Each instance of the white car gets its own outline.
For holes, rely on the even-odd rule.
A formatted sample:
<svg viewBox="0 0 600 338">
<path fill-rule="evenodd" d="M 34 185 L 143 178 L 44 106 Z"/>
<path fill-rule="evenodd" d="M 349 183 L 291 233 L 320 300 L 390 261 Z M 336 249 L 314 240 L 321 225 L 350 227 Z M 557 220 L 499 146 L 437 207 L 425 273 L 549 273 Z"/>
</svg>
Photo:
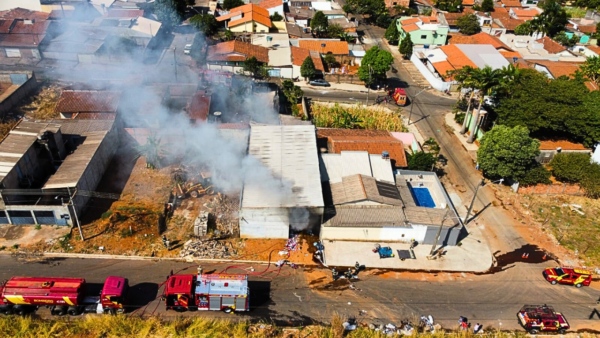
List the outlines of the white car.
<svg viewBox="0 0 600 338">
<path fill-rule="evenodd" d="M 193 44 L 186 44 L 184 48 L 184 54 L 189 55 L 191 51 L 192 45 Z"/>
</svg>

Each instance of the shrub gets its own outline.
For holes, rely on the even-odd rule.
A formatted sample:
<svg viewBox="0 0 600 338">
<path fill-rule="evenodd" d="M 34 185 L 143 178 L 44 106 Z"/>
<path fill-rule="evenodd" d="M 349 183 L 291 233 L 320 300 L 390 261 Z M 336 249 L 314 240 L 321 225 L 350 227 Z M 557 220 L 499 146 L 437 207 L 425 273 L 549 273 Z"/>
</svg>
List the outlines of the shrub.
<svg viewBox="0 0 600 338">
<path fill-rule="evenodd" d="M 454 118 L 455 122 L 462 125 L 462 124 L 464 121 L 466 114 L 467 113 L 461 112 L 456 112 Z"/>
<path fill-rule="evenodd" d="M 435 164 L 436 160 L 433 154 L 424 152 L 425 151 L 420 151 L 408 156 L 408 169 L 410 170 L 427 171 L 431 171 L 434 164 Z"/>
<path fill-rule="evenodd" d="M 111 210 L 109 210 L 105 212 L 101 215 L 101 219 L 105 219 L 109 218 L 112 215 L 113 211 Z"/>
<path fill-rule="evenodd" d="M 36 224 L 34 229 L 37 230 L 41 230 L 41 225 L 40 224 Z"/>
<path fill-rule="evenodd" d="M 549 164 L 552 169 L 552 173 L 556 179 L 562 182 L 576 183 L 581 181 L 590 166 L 590 157 L 588 154 L 578 153 L 558 153 Z"/>
<path fill-rule="evenodd" d="M 13 244 L 12 248 L 16 250 L 18 249 L 20 245 L 18 244 Z"/>
<path fill-rule="evenodd" d="M 551 172 L 541 165 L 538 165 L 528 171 L 525 175 L 520 181 L 519 183 L 524 186 L 539 184 L 551 184 L 550 178 L 551 176 Z"/>
<path fill-rule="evenodd" d="M 600 165 L 593 163 L 595 164 L 590 164 L 585 174 L 582 179 L 580 184 L 584 191 L 586 196 L 592 198 L 600 198 Z"/>
</svg>

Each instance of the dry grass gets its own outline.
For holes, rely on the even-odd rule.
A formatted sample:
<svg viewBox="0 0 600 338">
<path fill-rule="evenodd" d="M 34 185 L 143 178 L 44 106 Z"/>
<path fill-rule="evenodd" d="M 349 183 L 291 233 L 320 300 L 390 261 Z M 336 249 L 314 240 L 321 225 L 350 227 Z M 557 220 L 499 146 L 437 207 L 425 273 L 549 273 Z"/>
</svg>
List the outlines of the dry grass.
<svg viewBox="0 0 600 338">
<path fill-rule="evenodd" d="M 317 127 L 332 128 L 359 129 L 381 130 L 402 132 L 406 130 L 399 115 L 390 113 L 381 107 L 372 107 L 366 108 L 359 105 L 347 107 L 336 104 L 332 106 L 313 103 L 311 111 L 313 122 Z"/>
<path fill-rule="evenodd" d="M 155 317 L 144 319 L 122 315 L 114 316 L 100 316 L 90 315 L 82 318 L 73 319 L 65 318 L 48 320 L 34 319 L 30 317 L 17 317 L 13 316 L 0 318 L 0 337 L 28 338 L 49 337 L 72 338 L 95 337 L 167 338 L 190 337 L 229 337 L 233 338 L 242 337 L 258 338 L 265 337 L 290 338 L 294 337 L 313 338 L 376 338 L 391 337 L 362 327 L 345 335 L 341 327 L 341 318 L 335 315 L 332 321 L 334 328 L 330 326 L 316 326 L 298 327 L 285 333 L 283 328 L 268 324 L 251 324 L 245 321 L 237 322 L 226 320 L 213 320 L 201 318 L 179 318 L 168 322 Z M 423 337 L 440 338 L 444 337 L 459 338 L 476 337 L 472 334 L 464 332 L 452 332 L 438 331 L 433 334 L 416 334 L 412 337 Z M 508 333 L 504 332 L 491 332 L 484 334 L 477 335 L 477 337 L 525 337 L 525 332 Z"/>
<path fill-rule="evenodd" d="M 28 111 L 32 111 L 34 119 L 41 120 L 57 118 L 59 114 L 55 110 L 57 104 L 61 93 L 63 89 L 56 85 L 50 85 L 52 86 L 45 87 L 34 97 L 31 103 L 23 107 L 23 110 Z"/>
<path fill-rule="evenodd" d="M 0 123 L 0 140 L 4 139 L 8 134 L 15 126 L 18 122 L 18 120 L 10 120 Z"/>
</svg>

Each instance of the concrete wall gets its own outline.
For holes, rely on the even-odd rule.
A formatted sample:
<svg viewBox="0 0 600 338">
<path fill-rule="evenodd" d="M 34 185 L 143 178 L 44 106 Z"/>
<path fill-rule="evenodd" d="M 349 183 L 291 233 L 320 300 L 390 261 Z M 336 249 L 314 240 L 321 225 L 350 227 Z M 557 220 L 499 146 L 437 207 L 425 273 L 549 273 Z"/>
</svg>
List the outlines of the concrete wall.
<svg viewBox="0 0 600 338">
<path fill-rule="evenodd" d="M 536 157 L 536 161 L 542 164 L 548 164 L 558 152 L 555 148 L 551 150 L 540 150 L 540 154 Z M 563 149 L 560 153 L 579 153 L 590 154 L 591 156 L 592 152 L 591 149 L 587 150 L 567 150 Z"/>
<path fill-rule="evenodd" d="M 289 238 L 289 213 L 287 208 L 262 208 L 258 209 L 242 208 L 240 212 L 240 219 L 239 223 L 240 227 L 240 236 L 243 238 Z"/>
<path fill-rule="evenodd" d="M 65 225 L 72 226 L 74 225 L 69 206 L 65 205 L 60 205 L 44 206 L 38 205 L 34 206 L 33 205 L 29 206 L 5 206 L 6 215 L 8 216 L 8 224 L 15 224 L 16 220 L 9 216 L 9 211 L 21 211 L 30 212 L 33 219 L 33 222 L 30 224 L 57 225 Z M 36 217 L 35 211 L 50 211 L 54 213 L 55 222 L 43 221 L 45 220 Z M 0 218 L 4 220 L 4 217 Z M 1 217 L 1 211 L 0 214 Z"/>
<path fill-rule="evenodd" d="M 358 74 L 354 75 L 344 74 L 324 74 L 324 79 L 329 82 L 332 83 L 344 83 L 355 84 L 364 85 L 364 82 L 360 80 Z M 366 86 L 364 90 L 367 90 Z"/>
<path fill-rule="evenodd" d="M 427 231 L 427 226 L 417 225 L 410 228 L 400 227 L 383 227 L 379 228 L 363 227 L 321 227 L 321 237 L 324 241 L 326 239 L 335 240 L 345 240 L 368 241 L 391 241 L 410 242 L 411 238 L 421 243 L 425 239 Z"/>
<path fill-rule="evenodd" d="M 451 89 L 452 82 L 446 82 L 429 71 L 429 70 L 417 56 L 415 50 L 411 57 L 411 61 L 425 78 L 430 84 L 433 88 L 439 91 L 445 91 Z"/>
<path fill-rule="evenodd" d="M 229 28 L 231 31 L 236 33 L 251 32 L 268 33 L 270 29 L 271 28 L 255 21 L 248 21 L 250 22 L 243 23 L 238 25 L 234 27 Z"/>
<path fill-rule="evenodd" d="M 26 96 L 28 95 L 30 91 L 37 87 L 37 82 L 34 73 L 30 72 L 22 71 L 13 71 L 9 72 L 4 72 L 0 73 L 0 82 L 11 82 L 10 74 L 27 74 L 32 73 L 29 79 L 0 102 L 0 116 L 4 117 L 12 108 Z"/>
</svg>

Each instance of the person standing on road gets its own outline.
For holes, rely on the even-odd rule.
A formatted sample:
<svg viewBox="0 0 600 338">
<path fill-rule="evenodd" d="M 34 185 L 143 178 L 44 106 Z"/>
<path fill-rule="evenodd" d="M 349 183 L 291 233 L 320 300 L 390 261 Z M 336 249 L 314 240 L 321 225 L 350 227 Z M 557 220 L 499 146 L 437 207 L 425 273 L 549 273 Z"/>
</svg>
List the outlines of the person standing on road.
<svg viewBox="0 0 600 338">
<path fill-rule="evenodd" d="M 482 326 L 482 325 L 479 324 L 481 323 L 477 323 L 474 328 L 473 333 L 476 334 L 481 330 Z"/>
</svg>

